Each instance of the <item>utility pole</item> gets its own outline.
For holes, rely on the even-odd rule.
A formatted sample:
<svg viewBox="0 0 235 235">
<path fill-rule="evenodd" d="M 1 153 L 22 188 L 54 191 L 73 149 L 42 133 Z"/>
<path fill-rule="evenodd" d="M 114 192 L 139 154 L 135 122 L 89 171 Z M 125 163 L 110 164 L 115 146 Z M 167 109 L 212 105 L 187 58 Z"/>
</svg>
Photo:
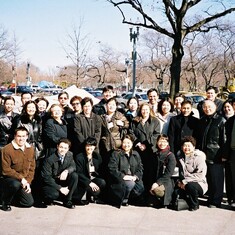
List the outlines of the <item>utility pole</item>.
<svg viewBox="0 0 235 235">
<path fill-rule="evenodd" d="M 137 25 L 136 30 L 137 31 L 133 31 L 133 29 L 131 26 L 130 31 L 130 42 L 133 42 L 132 60 L 133 61 L 132 65 L 133 65 L 132 73 L 133 79 L 132 77 L 133 86 L 132 84 L 133 93 L 133 97 L 135 96 L 136 86 L 136 57 L 137 59 L 136 43 L 138 39 L 139 35 L 139 28 Z"/>
</svg>

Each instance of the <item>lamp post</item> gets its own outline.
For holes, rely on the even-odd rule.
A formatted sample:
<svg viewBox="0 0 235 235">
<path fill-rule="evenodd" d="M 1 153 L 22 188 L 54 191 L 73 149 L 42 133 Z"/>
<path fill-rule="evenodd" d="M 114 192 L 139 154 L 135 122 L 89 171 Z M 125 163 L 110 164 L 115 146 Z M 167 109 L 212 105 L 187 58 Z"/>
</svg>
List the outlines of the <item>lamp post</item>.
<svg viewBox="0 0 235 235">
<path fill-rule="evenodd" d="M 139 28 L 137 25 L 136 30 L 137 31 L 133 31 L 133 29 L 131 26 L 130 31 L 130 42 L 133 42 L 132 60 L 134 62 L 132 63 L 133 67 L 132 76 L 133 76 L 132 80 L 133 84 L 132 88 L 133 90 L 133 96 L 135 96 L 136 84 L 136 59 L 137 55 L 136 48 L 136 43 L 138 39 L 139 33 Z"/>
</svg>

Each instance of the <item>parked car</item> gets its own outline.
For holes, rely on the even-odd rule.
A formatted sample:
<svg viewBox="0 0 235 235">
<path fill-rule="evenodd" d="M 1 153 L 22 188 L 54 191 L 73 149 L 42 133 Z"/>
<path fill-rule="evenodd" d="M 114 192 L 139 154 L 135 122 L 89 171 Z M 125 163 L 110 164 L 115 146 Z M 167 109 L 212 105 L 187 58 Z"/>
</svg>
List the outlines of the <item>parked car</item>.
<svg viewBox="0 0 235 235">
<path fill-rule="evenodd" d="M 131 92 L 129 92 L 124 95 L 125 96 L 120 97 L 116 97 L 116 99 L 120 105 L 125 106 L 127 105 L 127 101 L 132 97 L 133 97 L 133 93 Z M 135 92 L 135 97 L 138 98 L 140 104 L 146 102 L 148 102 L 148 97 L 146 93 L 137 92 L 136 94 Z"/>
<path fill-rule="evenodd" d="M 41 90 L 42 88 L 36 84 L 31 84 L 30 86 L 33 91 L 33 93 L 37 93 L 42 91 Z"/>
<path fill-rule="evenodd" d="M 91 90 L 93 91 L 87 91 L 96 98 L 100 99 L 100 101 L 103 97 L 103 95 L 101 91 Z"/>
<path fill-rule="evenodd" d="M 190 94 L 186 94 L 185 97 L 186 99 L 191 101 L 193 105 L 193 106 L 197 106 L 198 103 L 206 99 L 205 98 L 205 97 L 201 95 Z"/>
<path fill-rule="evenodd" d="M 8 96 L 12 96 L 14 93 L 8 90 L 1 90 L 0 93 L 1 96 L 4 97 Z"/>
<path fill-rule="evenodd" d="M 25 93 L 30 92 L 28 93 L 33 93 L 33 89 L 29 86 L 23 85 L 18 85 L 16 88 L 16 93 Z M 8 91 L 15 93 L 15 88 L 13 87 L 11 88 L 9 88 Z"/>
<path fill-rule="evenodd" d="M 60 87 L 55 85 L 44 85 L 46 86 L 41 86 L 41 92 L 48 93 L 54 95 L 56 95 L 63 91 L 64 90 Z"/>
<path fill-rule="evenodd" d="M 230 94 L 229 92 L 228 99 L 234 99 L 235 97 L 235 92 L 231 92 Z"/>
</svg>

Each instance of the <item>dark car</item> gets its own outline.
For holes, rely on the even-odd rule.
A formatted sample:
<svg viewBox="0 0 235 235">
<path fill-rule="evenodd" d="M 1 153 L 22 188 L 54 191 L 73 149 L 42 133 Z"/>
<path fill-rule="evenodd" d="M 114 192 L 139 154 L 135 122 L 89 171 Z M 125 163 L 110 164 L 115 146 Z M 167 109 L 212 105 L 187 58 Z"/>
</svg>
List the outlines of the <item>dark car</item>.
<svg viewBox="0 0 235 235">
<path fill-rule="evenodd" d="M 234 99 L 235 97 L 235 92 L 231 92 L 230 94 L 229 92 L 228 99 Z"/>
<path fill-rule="evenodd" d="M 205 100 L 204 96 L 200 95 L 185 95 L 186 100 L 190 100 L 194 105 L 196 105 L 200 102 L 204 100 Z"/>
<path fill-rule="evenodd" d="M 20 85 L 16 87 L 16 93 L 29 93 L 27 92 L 32 93 L 34 92 L 32 88 L 29 86 Z M 14 93 L 15 92 L 15 88 L 10 88 L 7 90 Z"/>
</svg>

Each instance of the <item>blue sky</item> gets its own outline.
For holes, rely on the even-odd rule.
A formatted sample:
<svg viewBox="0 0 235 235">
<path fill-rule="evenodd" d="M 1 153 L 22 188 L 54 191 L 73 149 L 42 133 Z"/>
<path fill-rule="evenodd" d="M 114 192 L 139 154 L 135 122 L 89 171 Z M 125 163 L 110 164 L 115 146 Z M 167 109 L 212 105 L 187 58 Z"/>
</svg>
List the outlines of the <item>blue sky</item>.
<svg viewBox="0 0 235 235">
<path fill-rule="evenodd" d="M 129 41 L 129 30 L 128 26 L 122 23 L 122 18 L 118 10 L 104 0 L 22 0 L 0 0 L 1 11 L 0 18 L 0 25 L 4 27 L 11 35 L 15 32 L 16 37 L 21 43 L 21 47 L 23 51 L 21 58 L 22 62 L 29 60 L 43 71 L 49 71 L 49 69 L 54 69 L 58 66 L 63 66 L 69 63 L 63 51 L 59 42 L 63 43 L 66 38 L 66 34 L 71 31 L 73 25 L 78 25 L 82 16 L 84 20 L 82 33 L 89 34 L 90 39 L 94 45 L 93 50 L 95 51 L 100 46 L 95 42 L 99 41 L 104 44 L 108 44 L 115 49 L 127 52 L 131 50 L 131 44 Z"/>
</svg>

